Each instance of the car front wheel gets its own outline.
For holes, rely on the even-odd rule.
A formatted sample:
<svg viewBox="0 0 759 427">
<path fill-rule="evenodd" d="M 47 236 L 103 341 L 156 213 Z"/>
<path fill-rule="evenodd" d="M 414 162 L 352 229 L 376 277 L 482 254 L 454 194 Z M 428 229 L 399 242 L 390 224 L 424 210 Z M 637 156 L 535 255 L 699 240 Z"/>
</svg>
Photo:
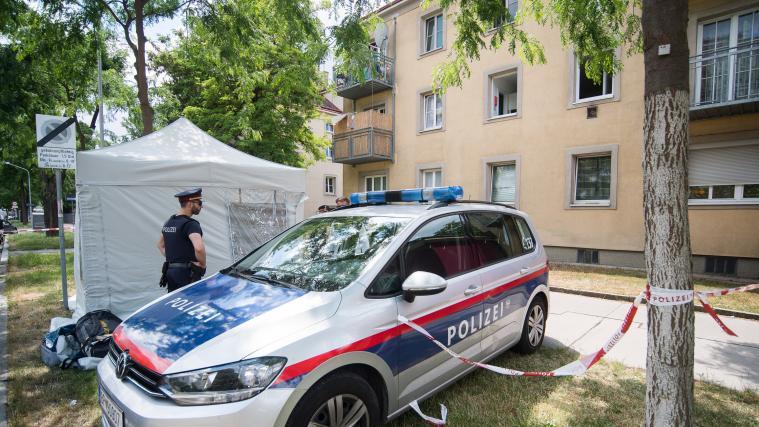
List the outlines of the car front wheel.
<svg viewBox="0 0 759 427">
<path fill-rule="evenodd" d="M 529 307 L 523 326 L 522 335 L 520 341 L 516 347 L 517 352 L 528 354 L 535 352 L 542 344 L 544 337 L 547 313 L 545 300 L 541 297 L 535 297 Z"/>
<path fill-rule="evenodd" d="M 362 377 L 351 372 L 345 372 L 332 375 L 324 379 L 312 387 L 303 397 L 296 406 L 287 423 L 287 427 L 371 427 L 380 425 L 380 409 L 378 400 L 370 384 Z"/>
</svg>

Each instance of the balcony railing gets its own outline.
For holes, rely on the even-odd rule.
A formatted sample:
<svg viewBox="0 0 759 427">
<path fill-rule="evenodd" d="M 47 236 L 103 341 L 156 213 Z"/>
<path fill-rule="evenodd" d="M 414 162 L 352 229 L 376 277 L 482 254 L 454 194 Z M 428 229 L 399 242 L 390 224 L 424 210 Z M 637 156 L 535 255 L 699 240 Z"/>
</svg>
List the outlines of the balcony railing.
<svg viewBox="0 0 759 427">
<path fill-rule="evenodd" d="M 370 63 L 361 69 L 361 79 L 356 76 L 346 75 L 335 69 L 334 77 L 337 95 L 349 99 L 357 99 L 378 92 L 392 88 L 393 80 L 394 66 L 393 59 L 378 52 L 372 51 Z"/>
<path fill-rule="evenodd" d="M 366 163 L 393 159 L 393 147 L 392 120 L 391 116 L 372 110 L 359 113 L 350 114 L 334 125 L 333 140 L 333 161 L 337 163 L 352 164 Z"/>
<path fill-rule="evenodd" d="M 742 47 L 735 47 L 716 50 L 696 56 L 690 58 L 691 106 L 691 119 L 698 119 L 750 113 L 759 111 L 759 43 Z"/>
</svg>

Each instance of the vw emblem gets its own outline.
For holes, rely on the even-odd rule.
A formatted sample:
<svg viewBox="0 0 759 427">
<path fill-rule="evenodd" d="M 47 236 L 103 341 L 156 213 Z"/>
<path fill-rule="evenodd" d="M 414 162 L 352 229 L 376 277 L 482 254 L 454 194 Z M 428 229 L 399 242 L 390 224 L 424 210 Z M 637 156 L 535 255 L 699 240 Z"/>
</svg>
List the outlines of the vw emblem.
<svg viewBox="0 0 759 427">
<path fill-rule="evenodd" d="M 128 350 L 123 351 L 118 357 L 116 361 L 116 374 L 117 378 L 122 379 L 125 377 L 128 372 L 129 368 L 132 364 L 132 361 L 128 353 Z"/>
</svg>

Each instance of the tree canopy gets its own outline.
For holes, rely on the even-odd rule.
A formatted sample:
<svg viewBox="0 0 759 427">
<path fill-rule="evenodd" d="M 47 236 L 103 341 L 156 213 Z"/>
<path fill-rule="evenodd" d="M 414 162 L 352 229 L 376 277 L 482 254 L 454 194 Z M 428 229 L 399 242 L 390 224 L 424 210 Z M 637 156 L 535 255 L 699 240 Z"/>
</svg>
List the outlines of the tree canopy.
<svg viewBox="0 0 759 427">
<path fill-rule="evenodd" d="M 159 121 L 170 121 L 183 115 L 216 138 L 244 152 L 276 162 L 296 166 L 305 166 L 310 159 L 322 159 L 328 142 L 315 136 L 307 126 L 309 119 L 315 117 L 326 83 L 318 67 L 327 50 L 318 23 L 309 0 L 288 1 L 288 7 L 299 12 L 286 15 L 279 12 L 278 6 L 281 2 L 270 0 L 233 1 L 214 3 L 206 12 L 189 19 L 189 34 L 181 34 L 175 43 L 166 42 L 163 49 L 151 59 L 158 72 L 166 75 L 165 90 L 157 107 Z"/>
</svg>

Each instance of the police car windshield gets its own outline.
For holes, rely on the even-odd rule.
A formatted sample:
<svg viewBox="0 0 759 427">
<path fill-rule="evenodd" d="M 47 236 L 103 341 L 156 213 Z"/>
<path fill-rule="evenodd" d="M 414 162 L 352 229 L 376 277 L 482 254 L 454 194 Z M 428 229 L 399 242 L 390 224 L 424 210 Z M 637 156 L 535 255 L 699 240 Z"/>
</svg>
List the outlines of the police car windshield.
<svg viewBox="0 0 759 427">
<path fill-rule="evenodd" d="M 305 290 L 318 291 L 335 291 L 343 288 L 355 280 L 370 260 L 409 222 L 409 218 L 348 216 L 342 217 L 315 218 L 304 222 L 274 239 L 252 253 L 238 264 L 231 272 L 238 272 L 242 275 L 264 276 Z"/>
</svg>

